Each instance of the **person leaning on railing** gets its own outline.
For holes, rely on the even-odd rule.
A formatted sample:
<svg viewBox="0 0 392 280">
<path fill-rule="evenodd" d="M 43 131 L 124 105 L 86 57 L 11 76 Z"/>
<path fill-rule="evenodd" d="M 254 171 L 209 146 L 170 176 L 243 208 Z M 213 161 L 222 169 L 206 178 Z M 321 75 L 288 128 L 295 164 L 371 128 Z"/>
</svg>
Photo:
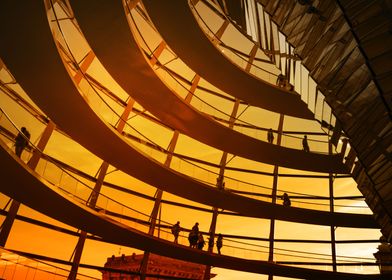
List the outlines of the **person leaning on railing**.
<svg viewBox="0 0 392 280">
<path fill-rule="evenodd" d="M 30 134 L 28 130 L 24 127 L 22 127 L 20 132 L 19 132 L 15 138 L 15 151 L 16 155 L 20 158 L 23 151 L 28 145 L 30 137 Z"/>
<path fill-rule="evenodd" d="M 171 231 L 174 237 L 174 243 L 178 244 L 178 239 L 180 231 L 181 231 L 180 223 L 178 220 L 177 223 L 172 226 Z"/>
</svg>

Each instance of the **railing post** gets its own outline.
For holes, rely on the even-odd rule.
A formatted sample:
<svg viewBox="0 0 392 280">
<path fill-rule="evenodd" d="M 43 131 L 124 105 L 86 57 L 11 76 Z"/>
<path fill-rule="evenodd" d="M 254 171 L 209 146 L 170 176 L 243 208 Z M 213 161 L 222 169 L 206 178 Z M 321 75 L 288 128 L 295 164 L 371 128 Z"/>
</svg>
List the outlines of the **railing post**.
<svg viewBox="0 0 392 280">
<path fill-rule="evenodd" d="M 275 219 L 271 219 L 270 221 L 270 225 L 269 246 L 269 251 L 268 260 L 269 262 L 273 262 L 274 256 L 274 249 Z M 273 184 L 271 196 L 271 203 L 276 205 L 277 197 L 278 178 L 279 172 L 279 166 L 275 164 L 274 169 L 273 180 Z M 284 120 L 284 115 L 282 114 L 281 113 L 278 126 L 277 145 L 279 146 L 281 145 L 283 128 Z M 272 280 L 274 275 L 270 274 L 268 276 L 268 280 Z"/>
</svg>

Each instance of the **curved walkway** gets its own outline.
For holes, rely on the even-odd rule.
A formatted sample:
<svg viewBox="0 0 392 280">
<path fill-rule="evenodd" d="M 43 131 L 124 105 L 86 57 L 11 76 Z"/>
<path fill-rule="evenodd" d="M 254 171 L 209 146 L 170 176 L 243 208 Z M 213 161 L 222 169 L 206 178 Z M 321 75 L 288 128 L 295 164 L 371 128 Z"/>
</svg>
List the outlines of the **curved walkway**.
<svg viewBox="0 0 392 280">
<path fill-rule="evenodd" d="M 224 268 L 256 273 L 267 274 L 289 277 L 317 279 L 379 279 L 379 275 L 367 275 L 331 272 L 284 266 L 262 261 L 247 260 L 228 256 L 223 256 L 193 249 L 151 236 L 128 227 L 92 210 L 86 206 L 72 201 L 49 185 L 46 181 L 33 171 L 28 169 L 26 165 L 9 150 L 1 140 L 0 143 L 0 163 L 4 172 L 0 189 L 3 193 L 40 212 L 64 223 L 101 237 L 106 241 L 125 246 L 135 248 L 170 257 L 198 263 L 211 265 Z"/>
<path fill-rule="evenodd" d="M 199 112 L 171 91 L 158 77 L 147 61 L 134 38 L 131 34 L 121 1 L 101 1 L 89 0 L 79 1 L 71 0 L 73 11 L 85 37 L 100 61 L 112 76 L 121 86 L 128 93 L 145 108 L 156 116 L 163 122 L 185 134 L 199 141 L 216 148 L 248 159 L 279 166 L 316 172 L 337 173 L 349 173 L 339 154 L 332 155 L 309 153 L 299 150 L 282 147 L 258 140 L 233 130 L 217 122 L 205 114 Z M 115 29 L 115 36 L 112 35 Z"/>
<path fill-rule="evenodd" d="M 3 39 L 0 45 L 0 54 L 8 68 L 23 88 L 40 108 L 65 132 L 96 155 L 117 168 L 138 179 L 170 193 L 204 204 L 240 213 L 248 217 L 271 218 L 288 221 L 312 224 L 367 228 L 378 228 L 371 215 L 333 213 L 292 207 L 288 209 L 281 205 L 273 205 L 269 203 L 234 194 L 227 191 L 221 191 L 168 168 L 132 147 L 110 126 L 97 117 L 75 86 L 68 74 L 55 45 L 47 20 L 45 7 L 28 2 L 21 6 L 12 1 L 2 1 L 0 8 L 0 33 Z M 18 25 L 14 24 L 14 18 L 18 18 Z M 31 21 L 36 25 L 31 29 Z M 32 71 L 37 74 L 32 76 Z"/>
<path fill-rule="evenodd" d="M 313 113 L 307 108 L 307 104 L 301 100 L 300 95 L 292 93 L 276 86 L 265 82 L 250 75 L 224 57 L 220 52 L 210 41 L 199 26 L 191 10 L 187 0 L 158 1 L 150 0 L 143 0 L 143 3 L 149 15 L 160 33 L 166 42 L 180 58 L 201 76 L 222 90 L 252 105 L 279 113 L 299 118 L 314 119 Z"/>
</svg>

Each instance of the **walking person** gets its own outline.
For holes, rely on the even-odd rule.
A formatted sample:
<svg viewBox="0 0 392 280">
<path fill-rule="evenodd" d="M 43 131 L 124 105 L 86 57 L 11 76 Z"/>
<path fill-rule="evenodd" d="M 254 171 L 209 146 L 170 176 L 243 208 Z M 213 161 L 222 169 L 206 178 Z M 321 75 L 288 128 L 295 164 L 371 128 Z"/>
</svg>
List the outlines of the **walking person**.
<svg viewBox="0 0 392 280">
<path fill-rule="evenodd" d="M 270 128 L 267 133 L 267 138 L 268 142 L 272 144 L 274 140 L 274 137 L 272 129 Z"/>
<path fill-rule="evenodd" d="M 217 240 L 216 243 L 217 248 L 219 256 L 221 253 L 221 249 L 223 245 L 223 238 L 221 234 L 218 234 Z"/>
<path fill-rule="evenodd" d="M 29 140 L 30 138 L 30 134 L 28 130 L 24 127 L 21 128 L 21 132 L 19 132 L 15 138 L 15 151 L 16 155 L 20 158 L 23 151 L 28 145 Z"/>
<path fill-rule="evenodd" d="M 212 251 L 211 252 L 213 251 L 214 243 L 214 239 L 210 236 L 208 239 L 208 251 Z"/>
<path fill-rule="evenodd" d="M 304 137 L 302 141 L 303 149 L 305 152 L 309 152 L 310 150 L 307 139 L 307 135 L 304 135 Z"/>
<path fill-rule="evenodd" d="M 204 238 L 202 234 L 203 233 L 199 233 L 197 244 L 197 248 L 200 250 L 202 250 L 205 244 Z"/>
<path fill-rule="evenodd" d="M 180 231 L 181 231 L 180 223 L 178 220 L 177 223 L 172 226 L 171 231 L 174 237 L 174 243 L 178 244 L 178 239 Z"/>
<path fill-rule="evenodd" d="M 290 205 L 291 207 L 291 201 L 287 193 L 284 193 L 282 197 L 283 202 L 283 206 L 289 207 Z"/>
<path fill-rule="evenodd" d="M 188 237 L 189 243 L 191 248 L 197 248 L 197 246 L 199 235 L 199 230 L 198 225 L 200 224 L 196 222 L 194 226 L 192 228 L 190 232 Z"/>
<path fill-rule="evenodd" d="M 277 76 L 276 85 L 280 87 L 285 87 L 286 82 L 286 78 L 283 74 L 280 74 Z"/>
<path fill-rule="evenodd" d="M 199 226 L 198 228 L 199 224 L 197 221 L 193 227 L 192 226 L 192 230 L 195 234 L 196 233 L 197 236 L 199 233 Z"/>
</svg>

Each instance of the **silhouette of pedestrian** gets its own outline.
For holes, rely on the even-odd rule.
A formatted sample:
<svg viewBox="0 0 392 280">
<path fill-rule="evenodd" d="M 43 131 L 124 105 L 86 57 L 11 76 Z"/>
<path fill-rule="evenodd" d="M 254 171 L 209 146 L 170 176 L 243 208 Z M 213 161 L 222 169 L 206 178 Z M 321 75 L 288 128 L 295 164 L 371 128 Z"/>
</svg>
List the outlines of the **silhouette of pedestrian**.
<svg viewBox="0 0 392 280">
<path fill-rule="evenodd" d="M 194 231 L 198 236 L 199 232 L 199 226 L 198 228 L 199 223 L 197 221 L 193 227 L 192 228 L 193 233 Z"/>
<path fill-rule="evenodd" d="M 270 128 L 267 133 L 267 139 L 269 143 L 273 143 L 274 139 L 274 137 L 272 129 Z"/>
<path fill-rule="evenodd" d="M 194 226 L 192 228 L 189 234 L 188 238 L 190 245 L 191 248 L 196 248 L 199 236 L 199 230 L 198 225 L 200 225 L 196 222 Z"/>
<path fill-rule="evenodd" d="M 205 244 L 204 238 L 202 234 L 203 233 L 199 233 L 197 244 L 197 248 L 201 250 L 202 250 Z"/>
<path fill-rule="evenodd" d="M 23 151 L 27 146 L 30 138 L 30 134 L 26 128 L 24 127 L 22 127 L 21 129 L 21 133 L 20 131 L 15 138 L 15 151 L 16 155 L 20 158 Z"/>
<path fill-rule="evenodd" d="M 221 249 L 223 245 L 223 238 L 221 234 L 218 234 L 217 240 L 216 243 L 217 248 L 219 256 L 221 253 Z"/>
<path fill-rule="evenodd" d="M 276 85 L 280 87 L 284 87 L 286 82 L 286 79 L 284 75 L 283 74 L 279 74 L 277 77 Z"/>
<path fill-rule="evenodd" d="M 211 235 L 208 239 L 208 250 L 211 250 L 211 252 L 214 246 L 214 240 Z"/>
<path fill-rule="evenodd" d="M 287 193 L 284 193 L 282 197 L 283 201 L 283 205 L 287 207 L 291 206 L 291 201 Z"/>
<path fill-rule="evenodd" d="M 304 135 L 304 137 L 302 141 L 303 149 L 305 152 L 309 152 L 310 151 L 307 139 L 307 135 Z"/>
<path fill-rule="evenodd" d="M 179 234 L 181 230 L 180 226 L 180 222 L 178 220 L 177 223 L 172 226 L 171 231 L 174 237 L 174 243 L 178 244 L 178 240 Z"/>
</svg>

